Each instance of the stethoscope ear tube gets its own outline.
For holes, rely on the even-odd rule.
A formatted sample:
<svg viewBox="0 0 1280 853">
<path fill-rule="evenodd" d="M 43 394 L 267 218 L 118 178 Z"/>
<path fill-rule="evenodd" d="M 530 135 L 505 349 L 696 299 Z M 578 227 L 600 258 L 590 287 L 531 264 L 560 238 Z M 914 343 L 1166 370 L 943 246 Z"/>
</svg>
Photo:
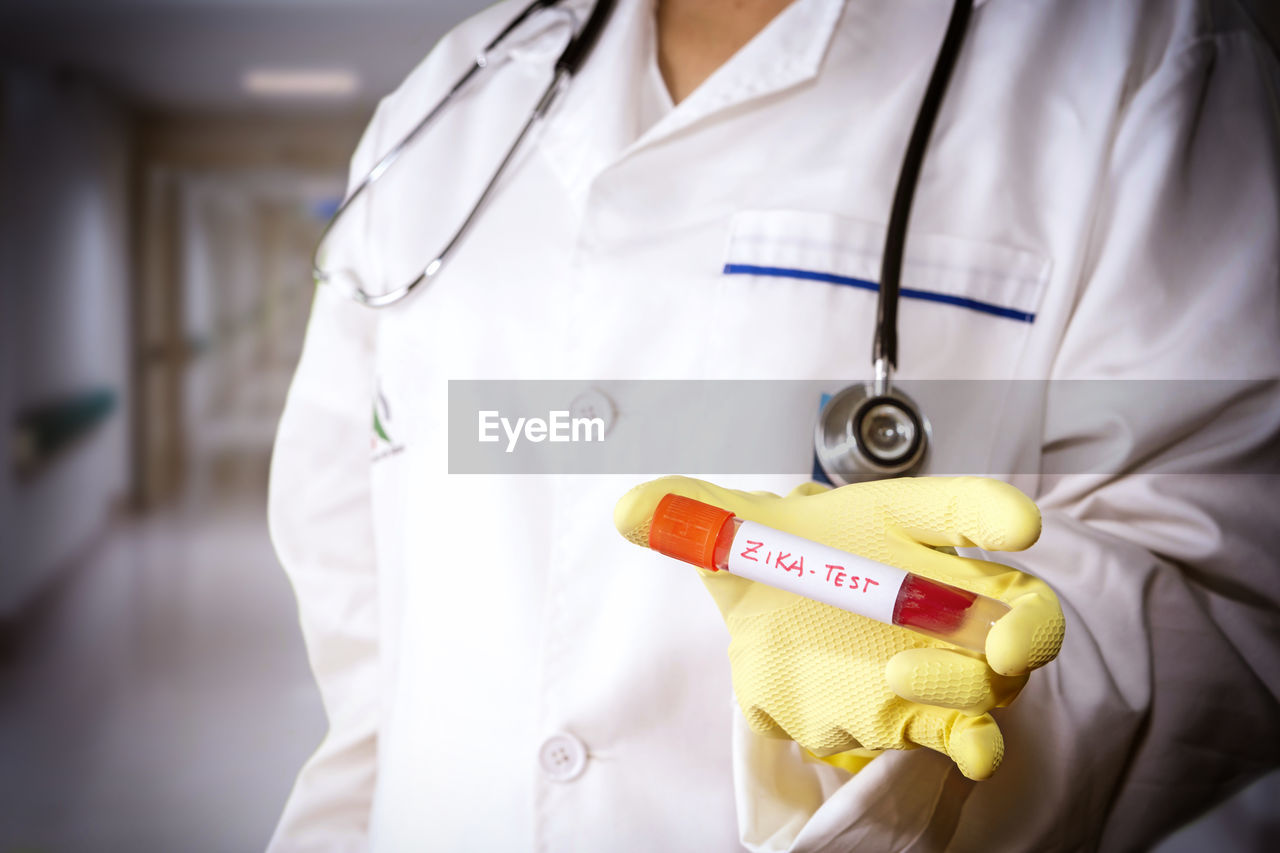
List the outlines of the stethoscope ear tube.
<svg viewBox="0 0 1280 853">
<path fill-rule="evenodd" d="M 944 37 L 922 100 L 902 162 L 892 203 L 882 258 L 875 334 L 872 357 L 873 363 L 884 361 L 890 371 L 897 367 L 897 313 L 900 291 L 900 279 L 911 207 L 927 145 L 961 46 L 974 0 L 956 0 Z"/>
<path fill-rule="evenodd" d="M 466 86 L 482 72 L 502 64 L 490 55 L 537 11 L 555 6 L 560 0 L 533 0 L 507 24 L 482 50 L 471 65 L 421 120 L 384 155 L 346 197 L 323 229 L 313 257 L 313 274 L 317 284 L 341 285 L 347 294 L 366 307 L 381 308 L 396 304 L 441 270 L 454 247 L 462 240 L 536 123 L 541 120 L 591 53 L 613 9 L 614 0 L 597 0 L 585 24 L 571 39 L 555 63 L 552 78 L 470 210 L 444 246 L 413 279 L 389 291 L 375 293 L 367 292 L 358 280 L 348 282 L 345 277 L 325 268 L 321 261 L 321 254 L 326 240 L 352 204 L 386 173 L 410 144 L 430 127 Z"/>
<path fill-rule="evenodd" d="M 556 71 L 571 76 L 575 75 L 585 62 L 594 48 L 613 10 L 616 0 L 597 0 L 586 22 L 581 29 L 570 41 L 556 63 Z"/>
<path fill-rule="evenodd" d="M 815 430 L 815 456 L 822 471 L 836 486 L 869 479 L 911 475 L 923 467 L 929 448 L 931 426 L 911 397 L 893 387 L 892 378 L 897 366 L 897 312 L 900 295 L 900 281 L 910 211 L 926 149 L 965 35 L 973 0 L 956 0 L 906 148 L 894 193 L 882 258 L 872 359 L 875 372 L 874 384 L 848 387 L 833 397 L 820 413 Z"/>
<path fill-rule="evenodd" d="M 558 0 L 535 0 L 528 5 L 514 18 L 509 21 L 504 27 L 484 48 L 477 61 L 482 67 L 488 64 L 488 54 L 493 51 L 530 17 L 536 12 L 557 4 Z"/>
</svg>

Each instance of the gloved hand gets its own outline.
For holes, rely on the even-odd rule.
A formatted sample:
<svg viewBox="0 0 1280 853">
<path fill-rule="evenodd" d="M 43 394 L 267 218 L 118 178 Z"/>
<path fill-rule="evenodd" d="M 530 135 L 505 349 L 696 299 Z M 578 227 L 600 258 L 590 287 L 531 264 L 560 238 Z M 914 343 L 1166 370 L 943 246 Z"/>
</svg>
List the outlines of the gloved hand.
<svg viewBox="0 0 1280 853">
<path fill-rule="evenodd" d="M 1040 519 L 1036 505 L 1013 486 L 985 478 L 908 478 L 856 484 L 832 490 L 811 482 L 784 498 L 770 493 L 744 493 L 690 478 L 670 477 L 647 482 L 624 495 L 615 508 L 616 527 L 630 541 L 647 547 L 650 517 L 660 499 L 670 492 L 717 505 L 742 517 L 1003 601 L 1012 609 L 993 625 L 986 642 L 986 658 L 903 628 L 885 624 L 724 572 L 699 571 L 730 632 L 729 655 L 736 697 L 751 729 L 762 735 L 791 738 L 816 756 L 831 756 L 851 750 L 928 747 L 948 755 L 968 779 L 985 779 L 1000 765 L 1004 748 L 1002 736 L 988 710 L 1009 704 L 1025 684 L 1028 671 L 1050 662 L 1060 650 L 1065 622 L 1055 594 L 1043 581 L 1009 567 L 935 550 L 940 546 L 974 546 L 989 550 L 1023 550 L 1039 537 Z"/>
</svg>

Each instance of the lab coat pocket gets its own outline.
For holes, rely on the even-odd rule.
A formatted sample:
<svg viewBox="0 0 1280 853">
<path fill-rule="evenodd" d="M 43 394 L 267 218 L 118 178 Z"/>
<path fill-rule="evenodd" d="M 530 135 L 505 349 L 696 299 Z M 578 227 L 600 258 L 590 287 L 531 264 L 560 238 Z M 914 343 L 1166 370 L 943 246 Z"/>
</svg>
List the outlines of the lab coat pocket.
<svg viewBox="0 0 1280 853">
<path fill-rule="evenodd" d="M 1023 249 L 913 230 L 908 234 L 902 274 L 899 314 L 899 368 L 901 375 L 922 378 L 1005 378 L 1013 375 L 1032 332 L 1051 266 L 1047 258 Z M 772 315 L 804 323 L 814 341 L 812 358 L 847 375 L 869 365 L 885 227 L 829 213 L 772 210 L 739 212 L 732 218 L 722 273 L 751 289 L 752 302 Z"/>
</svg>

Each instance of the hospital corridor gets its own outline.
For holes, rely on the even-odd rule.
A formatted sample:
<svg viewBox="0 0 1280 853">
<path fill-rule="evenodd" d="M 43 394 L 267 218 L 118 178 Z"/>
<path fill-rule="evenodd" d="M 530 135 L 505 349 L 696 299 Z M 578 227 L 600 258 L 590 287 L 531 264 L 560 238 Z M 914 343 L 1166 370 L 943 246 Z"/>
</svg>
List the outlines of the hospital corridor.
<svg viewBox="0 0 1280 853">
<path fill-rule="evenodd" d="M 267 526 L 267 484 L 276 430 L 303 343 L 313 296 L 312 253 L 348 182 L 348 162 L 376 106 L 454 25 L 490 4 L 485 0 L 84 0 L 0 1 L 0 409 L 5 431 L 0 462 L 0 853 L 240 853 L 265 849 L 298 773 L 326 733 L 325 711 L 308 663 L 292 589 L 273 549 Z M 1280 774 L 1272 773 L 1155 847 L 1159 853 L 1258 853 L 1280 849 Z"/>
<path fill-rule="evenodd" d="M 468 4 L 294 4 L 9 2 L 0 5 L 0 403 L 6 430 L 0 486 L 0 851 L 250 851 L 264 848 L 298 771 L 325 732 L 323 709 L 307 665 L 292 593 L 273 551 L 266 527 L 267 474 L 275 428 L 300 350 L 312 293 L 311 254 L 320 229 L 343 192 L 348 160 L 375 101 L 468 9 Z"/>
<path fill-rule="evenodd" d="M 126 231 L 109 153 L 45 139 L 46 156 L 86 169 L 77 184 L 55 185 L 79 216 L 61 234 L 66 267 L 83 277 L 60 295 L 61 282 L 44 280 L 31 302 L 7 288 L 6 338 L 26 344 L 14 362 L 28 374 L 17 394 L 49 395 L 26 421 L 30 457 L 6 494 L 3 638 L 0 647 L 0 850 L 249 850 L 262 848 L 298 768 L 324 733 L 323 713 L 307 667 L 288 583 L 278 566 L 265 529 L 266 475 L 276 421 L 299 349 L 310 296 L 309 247 L 318 231 L 315 211 L 340 191 L 336 177 L 274 166 L 187 168 L 152 175 L 154 196 L 174 205 L 158 220 L 176 228 L 159 236 L 174 265 L 154 278 L 158 302 L 177 297 L 182 306 L 160 306 L 152 352 L 137 352 L 140 341 L 109 323 L 121 317 L 136 270 L 124 273 L 115 239 Z M 101 125 L 93 96 L 73 89 L 68 99 L 31 78 L 10 78 L 5 92 L 9 115 L 43 131 L 77 135 L 79 145 L 113 141 L 114 125 Z M 81 336 L 85 352 L 49 354 L 50 339 L 31 336 L 53 327 Z M 26 225 L 31 248 L 53 253 L 55 248 L 34 229 L 47 221 Z M 61 443 L 43 435 L 80 429 Z"/>
</svg>

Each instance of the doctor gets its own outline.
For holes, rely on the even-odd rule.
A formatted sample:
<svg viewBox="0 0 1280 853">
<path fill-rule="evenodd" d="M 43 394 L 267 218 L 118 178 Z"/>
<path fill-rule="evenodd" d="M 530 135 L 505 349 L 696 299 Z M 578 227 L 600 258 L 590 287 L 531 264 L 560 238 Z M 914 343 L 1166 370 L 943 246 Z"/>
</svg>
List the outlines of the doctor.
<svg viewBox="0 0 1280 853">
<path fill-rule="evenodd" d="M 876 294 L 838 281 L 874 278 L 898 166 L 951 9 L 946 0 L 754 0 L 749 3 L 621 0 L 596 49 L 436 279 L 394 307 L 373 311 L 322 285 L 278 437 L 272 472 L 271 531 L 291 582 L 331 730 L 301 772 L 272 842 L 272 850 L 1127 850 L 1143 848 L 1280 760 L 1276 477 L 1223 472 L 1274 467 L 1279 404 L 1273 384 L 1247 394 L 1195 394 L 1132 422 L 1087 409 L 1034 424 L 999 421 L 984 439 L 992 471 L 1041 471 L 1007 478 L 1040 505 L 1043 532 L 1030 551 L 994 557 L 1051 586 L 1067 626 L 1060 654 L 992 715 L 1003 734 L 1004 764 L 989 779 L 938 744 L 827 763 L 742 715 L 725 656 L 725 624 L 697 578 L 623 542 L 609 523 L 616 500 L 640 478 L 449 477 L 445 429 L 448 379 L 574 379 L 611 430 L 627 430 L 628 401 L 601 397 L 592 380 L 689 377 L 689 364 L 707 365 L 699 379 L 842 379 L 868 376 Z M 1280 371 L 1280 168 L 1276 64 L 1229 2 L 978 2 L 920 174 L 902 279 L 920 298 L 902 299 L 899 375 L 911 379 L 1274 379 Z M 333 236 L 328 259 L 383 287 L 411 278 L 453 230 L 541 93 L 568 33 L 553 12 L 521 33 L 508 64 L 465 95 Z M 503 2 L 458 27 L 380 106 L 352 162 L 353 182 L 412 127 L 519 7 Z M 892 482 L 833 493 L 899 520 L 915 506 Z M 787 493 L 810 466 L 798 427 L 796 477 L 743 477 L 722 486 Z M 1104 455 L 1121 475 L 1053 474 L 1082 446 Z M 956 544 L 1002 547 L 972 530 L 946 530 Z M 746 268 L 816 272 L 826 277 L 739 273 Z M 580 20 L 591 4 L 567 0 Z"/>
</svg>

